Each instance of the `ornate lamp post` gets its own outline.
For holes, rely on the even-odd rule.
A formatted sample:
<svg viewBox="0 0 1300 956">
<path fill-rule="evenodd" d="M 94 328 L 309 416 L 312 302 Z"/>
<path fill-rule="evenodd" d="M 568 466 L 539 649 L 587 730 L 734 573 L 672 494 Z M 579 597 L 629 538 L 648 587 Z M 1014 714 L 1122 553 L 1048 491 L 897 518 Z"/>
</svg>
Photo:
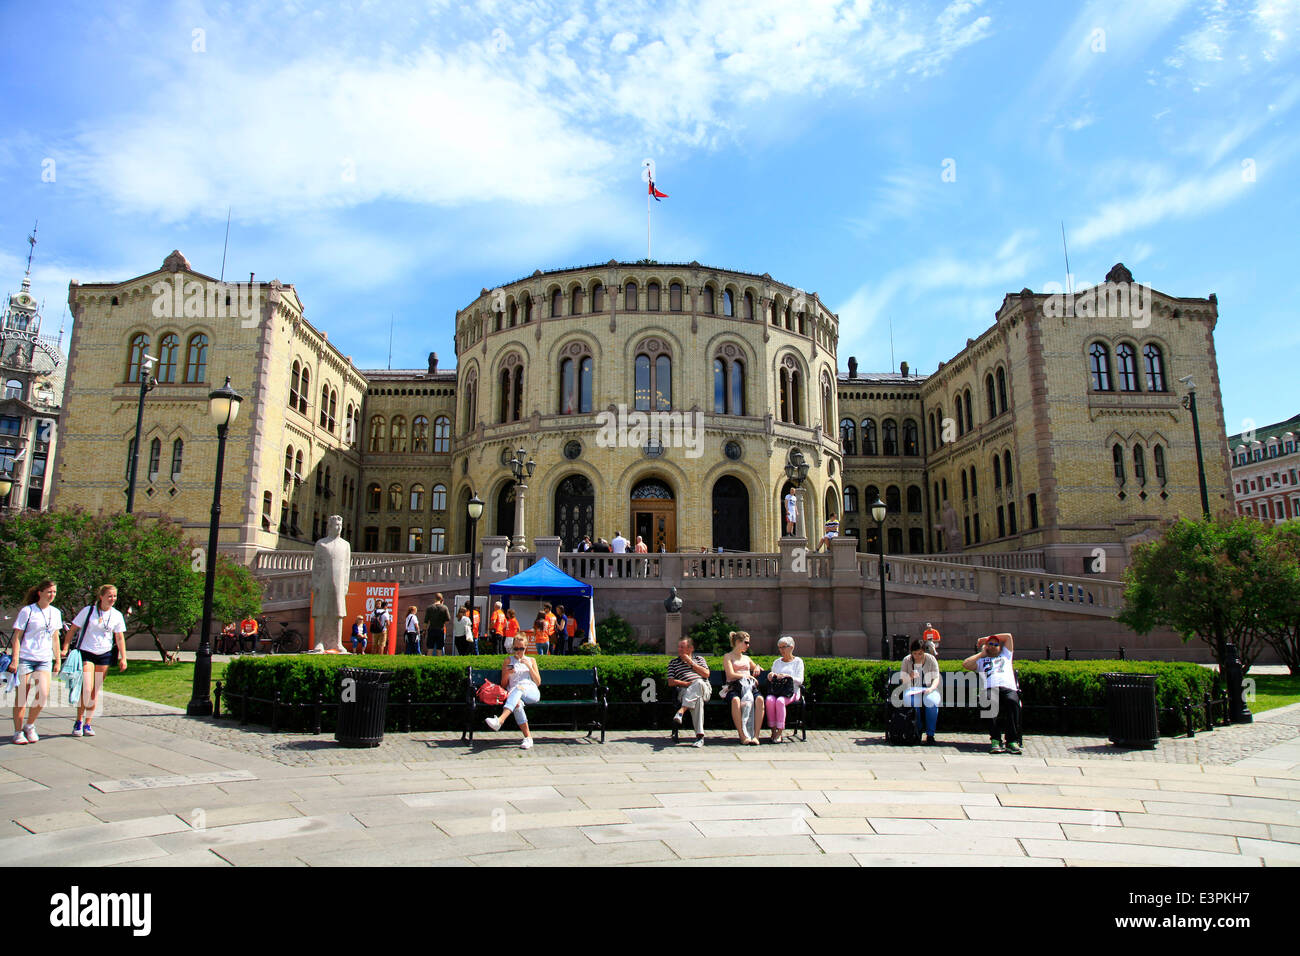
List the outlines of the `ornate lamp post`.
<svg viewBox="0 0 1300 956">
<path fill-rule="evenodd" d="M 795 536 L 807 538 L 805 523 L 804 485 L 809 471 L 809 466 L 802 452 L 797 447 L 791 449 L 785 468 L 787 478 L 795 490 L 797 505 Z"/>
<path fill-rule="evenodd" d="M 525 449 L 519 448 L 509 464 L 516 483 L 516 503 L 515 526 L 511 550 L 515 552 L 523 552 L 527 550 L 524 535 L 524 513 L 527 488 L 526 482 L 534 473 L 537 464 L 530 455 L 525 463 Z"/>
<path fill-rule="evenodd" d="M 1187 387 L 1188 393 L 1182 400 L 1182 405 L 1190 411 L 1192 421 L 1197 460 L 1199 487 L 1203 518 L 1209 520 L 1210 513 L 1199 426 L 1199 422 L 1196 401 L 1196 387 L 1190 375 L 1179 379 Z"/>
<path fill-rule="evenodd" d="M 152 368 L 156 358 L 145 354 L 142 358 L 140 373 L 140 389 L 138 403 L 137 416 L 128 483 L 126 509 L 127 514 L 133 513 L 133 509 L 142 429 L 143 408 L 146 394 L 158 384 L 152 375 Z"/>
<path fill-rule="evenodd" d="M 470 622 L 474 622 L 473 613 L 475 607 L 477 554 L 475 554 L 476 544 L 476 526 L 484 511 L 484 503 L 474 492 L 472 497 L 467 506 L 467 513 L 470 524 L 470 551 L 469 558 L 470 562 L 469 601 L 471 609 Z M 474 635 L 476 640 L 479 636 L 477 631 Z"/>
<path fill-rule="evenodd" d="M 225 448 L 228 428 L 236 419 L 243 399 L 230 385 L 230 379 L 227 375 L 224 386 L 209 393 L 209 414 L 217 426 L 218 442 L 213 501 L 211 511 L 205 573 L 203 612 L 200 643 L 196 656 L 191 700 L 187 707 L 187 716 L 210 716 L 213 711 L 209 688 L 211 676 L 211 630 L 219 525 L 221 510 L 221 493 Z"/>
<path fill-rule="evenodd" d="M 14 478 L 7 473 L 0 472 L 0 498 L 6 498 L 11 492 L 14 485 Z"/>
<path fill-rule="evenodd" d="M 886 600 L 883 523 L 887 512 L 887 505 L 878 498 L 869 508 L 872 518 L 877 523 L 878 538 L 881 630 L 882 634 L 882 647 L 887 651 L 889 638 L 887 633 L 886 616 Z"/>
</svg>

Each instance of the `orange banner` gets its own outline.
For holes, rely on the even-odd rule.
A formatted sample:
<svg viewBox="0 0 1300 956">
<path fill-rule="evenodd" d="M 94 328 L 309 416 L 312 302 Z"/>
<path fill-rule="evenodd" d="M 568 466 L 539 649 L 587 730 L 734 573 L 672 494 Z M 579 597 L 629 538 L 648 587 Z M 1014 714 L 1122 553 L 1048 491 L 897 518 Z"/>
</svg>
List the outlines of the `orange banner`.
<svg viewBox="0 0 1300 956">
<path fill-rule="evenodd" d="M 363 618 L 367 633 L 367 654 L 396 654 L 399 618 L 404 620 L 406 611 L 398 606 L 398 583 L 350 582 L 346 599 L 347 615 L 343 622 L 343 633 L 344 647 L 352 651 L 351 631 L 358 615 Z M 389 615 L 387 632 L 382 635 L 370 633 L 370 620 L 378 601 L 383 601 Z M 310 645 L 315 647 L 314 616 L 309 623 Z"/>
</svg>

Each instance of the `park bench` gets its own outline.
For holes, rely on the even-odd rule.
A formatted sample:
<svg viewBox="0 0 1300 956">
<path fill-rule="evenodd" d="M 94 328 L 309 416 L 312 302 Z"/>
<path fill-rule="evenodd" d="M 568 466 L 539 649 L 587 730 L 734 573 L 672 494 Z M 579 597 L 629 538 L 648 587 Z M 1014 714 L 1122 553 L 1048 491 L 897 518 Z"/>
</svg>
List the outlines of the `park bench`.
<svg viewBox="0 0 1300 956">
<path fill-rule="evenodd" d="M 940 681 L 939 734 L 944 730 L 944 714 L 960 714 L 967 716 L 981 712 L 979 687 L 982 687 L 982 677 L 976 672 L 962 671 L 940 671 Z M 882 687 L 881 702 L 883 722 L 887 734 L 890 726 L 892 711 L 897 708 L 893 698 L 895 689 L 901 682 L 901 672 L 897 669 L 892 669 L 886 674 Z M 980 731 L 987 731 L 986 727 L 981 723 Z M 988 727 L 992 727 L 993 721 L 989 718 Z"/>
<path fill-rule="evenodd" d="M 807 679 L 805 679 L 799 698 L 788 705 L 786 711 L 786 731 L 792 736 L 797 733 L 806 741 L 809 712 L 813 700 Z M 725 708 L 730 723 L 731 698 L 720 698 L 720 690 L 726 682 L 725 671 L 710 669 L 709 679 L 712 689 L 712 696 L 705 706 L 706 715 L 712 709 Z M 667 695 L 664 699 L 672 706 L 667 712 L 672 731 L 672 740 L 677 743 L 681 727 L 692 728 L 690 711 L 683 716 L 683 722 L 680 727 L 671 721 L 671 716 L 680 705 L 678 694 L 680 688 L 667 685 L 667 677 L 664 681 Z M 759 677 L 757 694 L 765 698 L 769 692 L 768 678 L 769 672 L 765 670 Z"/>
<path fill-rule="evenodd" d="M 594 711 L 592 718 L 586 725 L 588 738 L 595 729 L 600 731 L 600 742 L 604 744 L 608 709 L 607 688 L 601 684 L 596 668 L 576 670 L 541 669 L 540 702 L 526 705 L 530 727 L 570 727 L 575 731 L 579 729 L 579 711 Z M 502 676 L 500 669 L 468 668 L 466 696 L 466 720 L 462 738 L 472 744 L 476 728 L 482 727 L 482 718 L 499 715 L 502 706 L 482 704 L 477 697 L 478 689 L 486 679 L 498 684 Z M 534 716 L 566 708 L 571 719 L 560 722 L 543 723 Z"/>
</svg>

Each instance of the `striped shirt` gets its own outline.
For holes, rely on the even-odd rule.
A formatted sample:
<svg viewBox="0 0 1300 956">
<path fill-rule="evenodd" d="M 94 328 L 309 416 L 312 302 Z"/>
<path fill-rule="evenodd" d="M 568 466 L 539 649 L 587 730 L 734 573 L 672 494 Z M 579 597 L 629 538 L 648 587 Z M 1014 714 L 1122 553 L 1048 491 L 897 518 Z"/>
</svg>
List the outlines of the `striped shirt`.
<svg viewBox="0 0 1300 956">
<path fill-rule="evenodd" d="M 702 679 L 698 673 L 692 669 L 679 655 L 673 658 L 668 665 L 667 671 L 669 680 L 680 680 L 689 682 L 698 679 Z M 696 654 L 692 656 L 693 662 L 699 666 L 707 669 L 707 662 L 702 655 Z"/>
</svg>

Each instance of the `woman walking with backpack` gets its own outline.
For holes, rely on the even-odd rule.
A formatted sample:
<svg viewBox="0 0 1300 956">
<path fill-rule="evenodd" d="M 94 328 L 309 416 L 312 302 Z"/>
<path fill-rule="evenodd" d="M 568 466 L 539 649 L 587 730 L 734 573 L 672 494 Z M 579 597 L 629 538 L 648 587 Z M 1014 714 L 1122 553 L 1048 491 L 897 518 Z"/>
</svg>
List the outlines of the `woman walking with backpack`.
<svg viewBox="0 0 1300 956">
<path fill-rule="evenodd" d="M 99 695 L 108 668 L 113 661 L 115 643 L 119 673 L 127 670 L 124 617 L 114 606 L 117 599 L 117 588 L 107 583 L 98 589 L 96 603 L 83 608 L 76 616 L 63 640 L 62 653 L 67 656 L 70 646 L 75 646 L 81 655 L 83 676 L 77 716 L 72 733 L 73 737 L 94 736 L 90 721 L 99 709 Z M 74 634 L 81 632 L 75 645 L 72 644 Z"/>
<path fill-rule="evenodd" d="M 24 607 L 17 614 L 12 641 L 12 659 L 8 669 L 16 674 L 19 681 L 13 715 L 15 733 L 12 739 L 13 744 L 34 744 L 40 740 L 34 724 L 48 698 L 51 671 L 61 668 L 61 649 L 55 637 L 63 628 L 61 612 L 52 603 L 57 594 L 57 585 L 52 581 L 46 580 L 26 592 Z"/>
</svg>

